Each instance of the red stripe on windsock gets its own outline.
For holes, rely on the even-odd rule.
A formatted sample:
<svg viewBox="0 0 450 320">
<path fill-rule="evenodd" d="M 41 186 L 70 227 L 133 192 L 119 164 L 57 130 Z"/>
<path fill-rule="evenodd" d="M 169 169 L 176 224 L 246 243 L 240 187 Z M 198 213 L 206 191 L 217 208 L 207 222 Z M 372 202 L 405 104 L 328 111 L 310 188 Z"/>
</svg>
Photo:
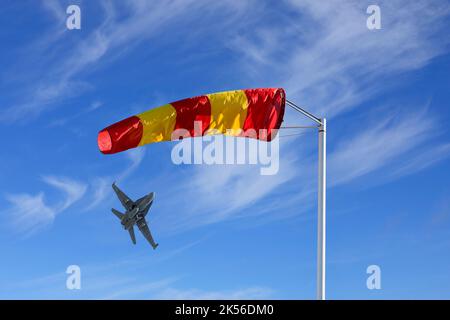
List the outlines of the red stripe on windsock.
<svg viewBox="0 0 450 320">
<path fill-rule="evenodd" d="M 202 136 L 209 126 L 211 117 L 211 105 L 209 100 L 207 96 L 200 96 L 196 97 L 185 99 L 171 103 L 171 104 L 177 113 L 176 122 L 174 130 L 179 129 L 185 129 L 189 131 L 190 137 L 198 136 Z M 196 132 L 194 125 L 195 122 L 201 122 L 201 128 L 198 128 Z"/>
<path fill-rule="evenodd" d="M 252 129 L 256 130 L 256 137 L 262 140 L 271 141 L 276 135 L 276 131 L 281 125 L 283 119 L 285 107 L 285 91 L 281 88 L 269 88 L 265 89 L 252 89 L 244 90 L 248 100 L 249 104 L 247 111 L 247 116 L 243 126 L 244 134 L 247 129 Z"/>
<path fill-rule="evenodd" d="M 98 135 L 98 146 L 101 152 L 105 154 L 111 154 L 123 151 L 132 148 L 137 147 L 142 137 L 143 132 L 143 128 L 142 124 L 137 116 L 132 116 L 114 124 L 100 131 Z"/>
</svg>

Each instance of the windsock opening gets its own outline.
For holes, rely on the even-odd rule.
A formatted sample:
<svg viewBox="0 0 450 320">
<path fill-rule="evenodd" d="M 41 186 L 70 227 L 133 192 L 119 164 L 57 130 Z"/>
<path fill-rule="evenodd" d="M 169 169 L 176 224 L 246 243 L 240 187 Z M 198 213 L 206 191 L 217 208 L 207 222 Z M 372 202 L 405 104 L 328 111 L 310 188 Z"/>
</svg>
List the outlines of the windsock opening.
<svg viewBox="0 0 450 320">
<path fill-rule="evenodd" d="M 112 142 L 111 137 L 108 131 L 106 129 L 101 131 L 100 131 L 98 135 L 98 146 L 100 151 L 105 154 L 105 153 L 109 153 L 112 149 Z"/>
<path fill-rule="evenodd" d="M 127 150 L 127 149 L 134 148 L 138 146 L 143 134 L 143 126 L 139 118 L 135 116 L 132 116 L 114 124 L 104 129 L 99 132 L 97 141 L 99 149 L 102 153 L 107 154 L 111 154 Z"/>
</svg>

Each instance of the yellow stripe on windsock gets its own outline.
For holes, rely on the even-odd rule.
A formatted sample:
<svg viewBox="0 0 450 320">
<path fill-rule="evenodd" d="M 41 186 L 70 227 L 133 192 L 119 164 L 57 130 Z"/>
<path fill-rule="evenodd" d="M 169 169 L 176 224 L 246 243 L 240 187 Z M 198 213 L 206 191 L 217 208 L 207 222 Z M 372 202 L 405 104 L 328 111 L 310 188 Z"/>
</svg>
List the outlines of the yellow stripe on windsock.
<svg viewBox="0 0 450 320">
<path fill-rule="evenodd" d="M 211 105 L 211 117 L 209 129 L 214 133 L 214 131 L 226 134 L 228 130 L 235 132 L 241 130 L 247 115 L 248 101 L 245 92 L 242 90 L 238 90 L 234 91 L 222 92 L 207 95 Z"/>
<path fill-rule="evenodd" d="M 152 109 L 137 115 L 140 119 L 143 127 L 143 131 L 142 138 L 139 144 L 139 146 L 151 143 L 171 140 L 171 136 L 175 126 L 177 115 L 176 111 L 171 104 L 167 104 L 158 108 Z"/>
</svg>

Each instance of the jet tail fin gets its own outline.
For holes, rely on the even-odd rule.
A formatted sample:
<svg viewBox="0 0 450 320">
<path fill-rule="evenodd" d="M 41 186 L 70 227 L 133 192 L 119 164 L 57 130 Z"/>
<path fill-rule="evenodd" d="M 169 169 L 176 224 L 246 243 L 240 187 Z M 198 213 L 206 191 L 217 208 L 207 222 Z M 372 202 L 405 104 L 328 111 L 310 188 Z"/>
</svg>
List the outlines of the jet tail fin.
<svg viewBox="0 0 450 320">
<path fill-rule="evenodd" d="M 133 226 L 131 226 L 128 230 L 132 241 L 134 245 L 135 243 L 136 245 L 136 240 Z"/>
<path fill-rule="evenodd" d="M 117 210 L 113 208 L 111 210 L 113 214 L 121 220 L 122 220 L 125 215 Z"/>
</svg>

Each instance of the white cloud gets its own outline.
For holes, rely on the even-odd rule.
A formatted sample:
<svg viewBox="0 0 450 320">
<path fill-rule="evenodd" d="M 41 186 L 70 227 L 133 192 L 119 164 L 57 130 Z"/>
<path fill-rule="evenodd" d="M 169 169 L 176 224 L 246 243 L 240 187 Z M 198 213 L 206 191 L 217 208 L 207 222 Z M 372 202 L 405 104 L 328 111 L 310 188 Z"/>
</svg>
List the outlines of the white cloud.
<svg viewBox="0 0 450 320">
<path fill-rule="evenodd" d="M 284 217 L 284 212 L 278 210 L 279 206 L 289 201 L 290 194 L 287 190 L 286 184 L 294 183 L 301 176 L 305 174 L 305 163 L 309 164 L 308 157 L 300 160 L 304 150 L 300 147 L 293 148 L 293 144 L 287 144 L 281 148 L 279 170 L 277 174 L 264 176 L 260 174 L 260 165 L 191 165 L 180 171 L 176 170 L 176 175 L 169 172 L 165 173 L 160 182 L 151 182 L 157 185 L 170 185 L 170 190 L 161 190 L 158 194 L 159 210 L 165 212 L 164 215 L 159 215 L 154 219 L 153 223 L 167 232 L 179 232 L 196 227 L 203 226 L 233 219 L 247 218 L 253 216 L 259 217 L 266 215 Z M 310 183 L 302 183 L 301 189 Z M 267 205 L 258 206 L 262 203 L 266 203 Z M 252 210 L 244 210 L 250 207 Z M 176 197 L 172 195 L 182 195 Z"/>
<path fill-rule="evenodd" d="M 9 284 L 6 285 L 8 293 L 8 297 L 14 297 L 18 296 L 22 299 L 74 299 L 78 298 L 89 299 L 149 299 L 156 293 L 168 287 L 177 280 L 172 277 L 167 277 L 156 280 L 144 280 L 133 275 L 115 272 L 120 266 L 120 270 L 136 271 L 124 262 L 120 263 L 87 266 L 85 265 L 80 266 L 82 274 L 82 289 L 77 292 L 66 289 L 64 285 L 68 275 L 64 272 L 59 272 Z"/>
<path fill-rule="evenodd" d="M 356 108 L 368 107 L 362 104 L 379 93 L 403 85 L 393 81 L 398 75 L 424 67 L 436 57 L 448 51 L 449 38 L 445 34 L 450 9 L 446 1 L 436 1 L 431 4 L 426 1 L 381 1 L 382 30 L 371 31 L 366 28 L 366 9 L 369 3 L 358 1 L 334 1 L 292 0 L 287 2 L 291 14 L 283 16 L 283 23 L 267 26 L 259 25 L 230 39 L 229 46 L 241 54 L 241 64 L 248 70 L 253 83 L 259 83 L 261 79 L 269 79 L 269 84 L 285 86 L 288 99 L 295 101 L 318 116 L 326 116 L 329 120 L 329 135 L 334 144 L 329 146 L 328 167 L 330 186 L 349 182 L 382 168 L 389 169 L 381 174 L 385 179 L 398 178 L 429 166 L 447 156 L 447 144 L 435 140 L 439 119 L 423 114 L 421 107 L 414 109 L 418 102 L 406 102 L 414 106 L 408 109 L 394 106 L 389 109 L 380 106 L 376 120 L 366 116 L 357 118 L 359 124 L 365 123 L 363 128 L 340 116 L 337 126 L 332 125 L 335 117 Z M 304 181 L 316 181 L 316 161 L 308 163 L 308 169 L 300 179 Z M 285 117 L 286 123 L 299 123 L 298 114 L 288 112 Z M 356 130 L 342 134 L 331 131 L 336 127 L 343 127 L 348 121 L 348 127 Z M 315 186 L 310 184 L 296 197 L 304 197 Z M 298 152 L 297 163 L 306 163 L 305 155 Z M 398 115 L 395 119 L 391 117 L 392 112 Z M 430 153 L 438 157 L 425 156 Z"/>
<path fill-rule="evenodd" d="M 93 181 L 90 187 L 93 190 L 89 205 L 87 206 L 85 210 L 90 210 L 96 207 L 101 204 L 108 195 L 110 191 L 111 187 L 111 183 L 110 180 L 112 179 L 102 177 L 98 177 L 93 180 Z"/>
<path fill-rule="evenodd" d="M 64 193 L 65 197 L 63 201 L 58 204 L 55 208 L 59 213 L 65 210 L 69 207 L 74 203 L 83 197 L 87 188 L 85 184 L 81 183 L 65 177 L 48 176 L 44 176 L 43 181 L 52 186 L 58 189 Z"/>
<path fill-rule="evenodd" d="M 330 186 L 346 183 L 392 164 L 402 156 L 409 155 L 408 159 L 414 161 L 416 156 L 421 155 L 413 150 L 420 146 L 438 132 L 434 119 L 424 111 L 420 112 L 414 112 L 404 113 L 401 117 L 394 115 L 382 118 L 380 114 L 370 122 L 362 129 L 354 129 L 349 137 L 336 146 L 334 150 L 329 156 Z M 403 174 L 409 173 L 407 170 L 403 170 Z M 400 177 L 400 172 L 398 171 L 398 177 Z"/>
<path fill-rule="evenodd" d="M 247 288 L 242 288 L 235 290 L 228 290 L 210 291 L 195 289 L 186 289 L 166 288 L 160 293 L 156 295 L 157 299 L 189 300 L 247 300 L 270 299 L 273 293 L 272 289 L 265 287 L 249 287 Z"/>
<path fill-rule="evenodd" d="M 65 126 L 68 122 L 73 122 L 78 118 L 85 115 L 91 113 L 89 112 L 93 112 L 101 107 L 102 107 L 103 103 L 99 101 L 94 101 L 86 108 L 77 113 L 67 117 L 57 119 L 49 123 L 48 127 L 52 127 Z"/>
<path fill-rule="evenodd" d="M 34 46 L 29 46 L 26 52 L 36 52 L 43 53 L 52 48 L 52 54 L 43 54 L 39 61 L 34 61 L 34 55 L 28 58 L 35 64 L 39 63 L 39 68 L 27 68 L 27 79 L 36 79 L 36 81 L 24 83 L 17 87 L 26 90 L 26 101 L 5 107 L 0 113 L 0 122 L 28 121 L 55 105 L 58 101 L 79 95 L 91 88 L 90 84 L 81 79 L 84 72 L 91 72 L 101 65 L 112 61 L 122 56 L 141 42 L 158 35 L 166 29 L 184 23 L 196 22 L 195 15 L 201 15 L 204 23 L 211 19 L 215 21 L 205 31 L 209 33 L 211 29 L 220 30 L 236 21 L 246 21 L 238 17 L 246 12 L 247 3 L 227 3 L 204 1 L 184 0 L 182 1 L 160 1 L 156 2 L 140 1 L 102 2 L 103 12 L 102 23 L 94 29 L 85 29 L 92 31 L 78 41 L 71 38 L 65 39 L 61 38 L 64 28 L 51 29 L 49 34 L 43 33 L 42 40 L 37 41 Z M 58 2 L 52 1 L 44 5 L 46 10 L 59 19 L 61 7 Z M 189 38 L 202 37 L 205 32 L 190 32 Z M 213 19 L 217 15 L 226 16 L 226 19 Z M 19 69 L 26 64 L 14 65 L 15 69 Z M 40 69 L 45 69 L 45 77 L 40 73 Z M 54 45 L 58 40 L 65 41 Z"/>
<path fill-rule="evenodd" d="M 110 293 L 101 298 L 106 300 L 115 299 L 149 299 L 155 291 L 162 290 L 175 281 L 175 278 L 165 278 L 165 279 L 147 282 L 142 283 L 141 281 L 128 283 L 126 286 L 121 286 L 121 288 L 116 288 Z"/>
<path fill-rule="evenodd" d="M 129 163 L 126 166 L 124 170 L 114 176 L 101 177 L 97 177 L 93 178 L 89 186 L 92 192 L 90 192 L 91 196 L 89 199 L 90 202 L 85 209 L 87 211 L 95 208 L 104 202 L 105 199 L 112 194 L 112 190 L 111 185 L 114 181 L 120 183 L 130 176 L 135 172 L 142 162 L 145 156 L 145 148 L 138 148 L 134 149 L 131 149 L 124 152 L 123 155 Z"/>
<path fill-rule="evenodd" d="M 393 178 L 398 178 L 396 177 L 408 175 L 425 169 L 443 160 L 448 158 L 450 155 L 450 143 L 444 143 L 430 148 L 428 148 L 425 150 L 419 150 L 417 155 L 413 158 L 408 161 L 406 161 L 397 168 L 391 173 Z"/>
<path fill-rule="evenodd" d="M 243 54 L 239 66 L 251 71 L 242 81 L 258 84 L 261 79 L 285 86 L 289 97 L 317 114 L 332 117 L 354 108 L 386 87 L 386 80 L 400 73 L 421 68 L 446 50 L 449 41 L 442 37 L 446 29 L 445 19 L 450 11 L 444 1 L 436 1 L 431 5 L 425 1 L 392 1 L 380 3 L 382 11 L 382 31 L 369 31 L 366 27 L 366 6 L 359 1 L 335 2 L 304 1 L 286 1 L 289 16 L 279 9 L 276 13 L 266 6 L 258 7 L 258 13 L 273 14 L 281 23 L 268 25 L 257 18 L 244 14 L 249 3 L 230 3 L 226 9 L 232 18 L 224 22 L 219 18 L 210 28 L 218 31 L 225 23 L 234 37 L 224 37 L 223 44 Z M 80 79 L 83 72 L 122 56 L 132 47 L 163 29 L 199 13 L 214 18 L 224 5 L 201 1 L 161 2 L 156 5 L 145 1 L 133 1 L 119 4 L 104 2 L 104 22 L 79 43 L 70 43 L 72 52 L 63 59 L 47 65 L 53 80 L 34 87 L 36 100 L 28 107 L 38 114 L 47 108 L 67 90 L 73 92 L 73 84 L 84 90 L 87 86 Z M 194 204 L 181 200 L 187 209 L 186 216 L 178 220 L 181 224 L 194 225 L 216 222 L 239 216 L 239 211 L 264 199 L 279 188 L 299 176 L 306 186 L 295 197 L 301 198 L 311 193 L 314 187 L 315 171 L 314 164 L 308 156 L 316 150 L 298 150 L 295 140 L 284 147 L 297 151 L 282 156 L 279 175 L 263 177 L 247 166 L 232 166 L 202 167 L 176 187 L 189 199 L 198 199 Z M 346 183 L 380 169 L 395 161 L 401 164 L 402 156 L 409 155 L 410 167 L 419 155 L 412 151 L 421 146 L 424 154 L 432 150 L 444 158 L 446 147 L 431 144 L 433 120 L 420 122 L 415 113 L 399 119 L 380 119 L 358 133 L 336 139 L 337 148 L 330 148 L 329 169 L 332 184 Z M 125 152 L 132 164 L 117 179 L 125 179 L 139 166 L 145 154 L 145 149 L 136 149 Z M 97 184 L 92 203 L 96 205 L 106 196 L 106 180 Z M 25 106 L 14 108 L 4 113 L 10 119 L 26 110 Z M 403 170 L 398 169 L 397 177 L 427 166 L 415 165 L 413 170 L 402 164 Z M 287 201 L 279 201 L 280 205 L 294 200 L 278 195 Z M 205 36 L 207 30 L 192 37 Z M 243 24 L 252 28 L 242 28 Z M 210 207 L 218 208 L 211 212 Z"/>
<path fill-rule="evenodd" d="M 64 196 L 62 200 L 51 205 L 47 204 L 45 200 L 45 192 L 40 192 L 36 195 L 24 193 L 18 194 L 9 194 L 5 197 L 11 205 L 7 212 L 12 218 L 12 224 L 16 230 L 26 235 L 30 235 L 39 230 L 53 223 L 54 220 L 58 214 L 64 211 L 82 198 L 86 190 L 86 185 L 64 177 L 46 176 L 43 179 L 47 184 L 54 187 L 63 193 Z"/>
<path fill-rule="evenodd" d="M 145 156 L 145 148 L 134 148 L 136 149 L 132 149 L 125 151 L 125 157 L 130 161 L 130 165 L 122 172 L 118 175 L 117 181 L 119 182 L 123 180 L 133 173 L 139 166 L 143 160 Z"/>
<path fill-rule="evenodd" d="M 87 112 L 90 112 L 96 110 L 101 107 L 103 106 L 103 102 L 99 101 L 93 101 L 95 102 L 91 103 L 90 107 L 88 108 Z"/>
<path fill-rule="evenodd" d="M 437 56 L 446 52 L 449 41 L 446 35 L 446 18 L 450 14 L 450 10 L 446 1 L 434 1 L 432 5 L 427 1 L 380 1 L 382 20 L 382 30 L 369 31 L 366 26 L 366 9 L 368 5 L 360 1 L 335 1 L 293 0 L 287 2 L 291 15 L 282 17 L 283 23 L 269 26 L 259 25 L 247 33 L 243 32 L 230 41 L 230 46 L 242 54 L 242 63 L 251 73 L 255 79 L 267 79 L 275 85 L 283 85 L 287 91 L 288 98 L 296 101 L 318 115 L 329 118 L 354 108 L 381 90 L 386 90 L 386 80 L 400 73 L 421 68 Z"/>
<path fill-rule="evenodd" d="M 55 209 L 45 204 L 44 199 L 44 193 L 42 192 L 36 195 L 24 194 L 17 194 L 7 195 L 6 198 L 12 206 L 8 211 L 12 217 L 13 225 L 18 231 L 26 233 L 31 233 L 41 228 L 46 226 L 53 221 L 56 215 Z"/>
<path fill-rule="evenodd" d="M 324 115 L 332 121 L 334 117 L 357 107 L 379 92 L 387 89 L 386 79 L 392 79 L 399 74 L 423 67 L 437 56 L 446 52 L 449 40 L 442 40 L 446 33 L 445 17 L 450 13 L 445 1 L 436 1 L 431 5 L 425 1 L 390 1 L 381 3 L 383 26 L 381 31 L 369 31 L 366 26 L 366 6 L 358 1 L 306 1 L 288 1 L 293 10 L 289 17 L 277 12 L 284 18 L 281 24 L 266 26 L 260 25 L 247 29 L 229 41 L 228 46 L 241 54 L 240 64 L 246 68 L 248 78 L 258 84 L 261 79 L 269 79 L 269 84 L 282 85 L 286 88 L 288 97 L 320 116 Z M 411 107 L 407 108 L 394 106 L 390 108 L 380 107 L 376 117 L 365 115 L 349 125 L 352 131 L 342 134 L 333 132 L 334 125 L 329 125 L 329 134 L 334 145 L 329 145 L 328 168 L 329 187 L 351 182 L 381 169 L 385 170 L 381 175 L 385 180 L 399 177 L 423 169 L 448 156 L 447 144 L 432 143 L 438 134 L 438 119 L 426 114 L 429 109 Z M 188 199 L 196 199 L 195 203 L 185 203 L 184 217 L 188 225 L 199 225 L 216 222 L 245 215 L 244 207 L 260 203 L 282 186 L 284 193 L 270 198 L 279 200 L 270 203 L 270 213 L 263 205 L 251 207 L 260 217 L 283 218 L 290 214 L 280 209 L 301 201 L 303 209 L 309 204 L 315 204 L 316 178 L 316 145 L 312 144 L 308 150 L 299 148 L 300 138 L 285 143 L 280 170 L 287 170 L 271 180 L 259 176 L 247 167 L 238 168 L 232 167 L 201 168 L 179 189 L 188 190 Z M 299 116 L 287 113 L 285 123 L 299 123 Z M 288 183 L 295 184 L 295 188 L 288 187 Z M 311 137 L 303 136 L 302 141 Z"/>
<path fill-rule="evenodd" d="M 160 279 L 153 279 L 149 280 L 133 276 L 128 271 L 127 275 L 115 273 L 119 266 L 121 271 L 125 271 L 135 270 L 136 265 L 116 264 L 111 265 L 93 266 L 82 266 L 83 275 L 82 288 L 78 293 L 71 292 L 60 285 L 66 282 L 67 274 L 60 272 L 23 281 L 19 283 L 9 284 L 7 286 L 9 297 L 19 295 L 20 298 L 31 299 L 29 298 L 38 297 L 48 299 L 58 299 L 65 298 L 72 299 L 76 298 L 91 299 L 102 299 L 106 300 L 113 299 L 195 299 L 217 300 L 232 299 L 240 300 L 253 299 L 270 299 L 276 291 L 264 286 L 257 286 L 241 287 L 234 290 L 209 290 L 194 288 L 180 288 L 176 286 L 177 282 L 181 277 L 164 277 Z M 28 292 L 24 297 L 23 292 Z"/>
<path fill-rule="evenodd" d="M 171 188 L 171 194 L 184 194 L 180 199 L 170 201 L 170 208 L 178 208 L 171 211 L 184 212 L 175 218 L 171 212 L 164 217 L 158 217 L 157 222 L 162 224 L 170 230 L 181 231 L 191 228 L 238 218 L 257 216 L 260 222 L 266 222 L 300 214 L 312 208 L 316 201 L 317 161 L 317 147 L 303 146 L 298 138 L 283 142 L 281 150 L 280 171 L 276 176 L 260 176 L 257 166 L 200 166 L 188 172 L 186 176 L 176 178 L 178 184 Z M 430 145 L 428 141 L 442 134 L 437 121 L 429 112 L 429 108 L 403 108 L 409 112 L 380 112 L 364 125 L 360 122 L 355 122 L 342 133 L 344 137 L 328 149 L 328 188 L 349 183 L 373 173 L 382 172 L 377 177 L 378 181 L 387 182 L 424 169 L 450 156 L 450 148 L 448 143 Z M 302 203 L 298 210 L 291 210 L 297 203 Z M 309 139 L 315 136 L 316 132 L 301 139 Z M 251 205 L 252 211 L 244 210 Z M 333 134 L 334 138 L 341 133 Z"/>
<path fill-rule="evenodd" d="M 46 1 L 42 1 L 42 4 L 45 9 L 53 15 L 53 18 L 61 23 L 65 23 L 66 17 L 67 19 L 66 12 L 66 8 L 62 6 L 61 2 L 57 0 L 44 0 Z"/>
</svg>

